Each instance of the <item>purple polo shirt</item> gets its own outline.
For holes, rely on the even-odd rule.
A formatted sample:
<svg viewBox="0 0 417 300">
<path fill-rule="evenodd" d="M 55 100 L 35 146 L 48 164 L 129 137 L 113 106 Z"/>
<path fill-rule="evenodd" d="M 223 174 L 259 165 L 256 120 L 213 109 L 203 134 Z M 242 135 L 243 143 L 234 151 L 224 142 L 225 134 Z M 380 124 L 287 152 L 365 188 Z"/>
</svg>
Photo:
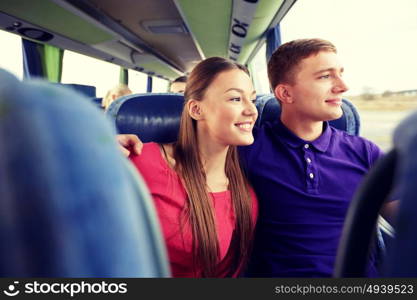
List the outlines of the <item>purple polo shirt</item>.
<svg viewBox="0 0 417 300">
<path fill-rule="evenodd" d="M 374 143 L 357 136 L 353 136 L 332 127 L 325 121 L 322 135 L 312 142 L 304 141 L 291 132 L 278 120 L 274 124 L 268 123 L 255 130 L 255 142 L 250 146 L 239 148 L 240 155 L 249 177 L 259 199 L 259 215 L 254 250 L 251 260 L 248 275 L 254 277 L 328 277 L 332 275 L 338 245 L 344 221 L 350 201 L 363 176 L 383 153 Z M 371 263 L 369 274 L 375 275 L 374 263 Z"/>
</svg>

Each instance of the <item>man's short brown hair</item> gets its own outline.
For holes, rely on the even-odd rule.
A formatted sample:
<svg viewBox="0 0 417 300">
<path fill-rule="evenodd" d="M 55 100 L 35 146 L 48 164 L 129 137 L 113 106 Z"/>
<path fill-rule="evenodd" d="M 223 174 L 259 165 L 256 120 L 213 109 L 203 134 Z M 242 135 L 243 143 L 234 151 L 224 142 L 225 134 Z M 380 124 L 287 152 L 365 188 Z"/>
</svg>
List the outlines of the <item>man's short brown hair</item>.
<svg viewBox="0 0 417 300">
<path fill-rule="evenodd" d="M 277 48 L 275 52 L 272 55 L 268 63 L 268 75 L 271 88 L 274 89 L 279 83 L 286 83 L 293 84 L 296 68 L 302 59 L 306 58 L 321 51 L 326 51 L 337 52 L 336 47 L 328 41 L 320 39 L 298 39 L 286 43 Z"/>
</svg>

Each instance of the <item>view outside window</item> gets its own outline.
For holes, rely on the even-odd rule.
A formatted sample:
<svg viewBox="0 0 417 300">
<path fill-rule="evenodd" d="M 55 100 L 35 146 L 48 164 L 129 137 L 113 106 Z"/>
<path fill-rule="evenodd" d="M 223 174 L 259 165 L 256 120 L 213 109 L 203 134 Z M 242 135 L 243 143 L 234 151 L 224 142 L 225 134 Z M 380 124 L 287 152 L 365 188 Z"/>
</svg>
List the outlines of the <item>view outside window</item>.
<svg viewBox="0 0 417 300">
<path fill-rule="evenodd" d="M 168 86 L 169 82 L 168 81 L 157 77 L 153 77 L 153 81 L 152 92 L 155 93 L 164 93 L 168 91 Z"/>
<path fill-rule="evenodd" d="M 266 94 L 270 93 L 269 83 L 267 73 L 267 69 L 266 48 L 266 44 L 265 42 L 251 62 L 249 67 L 254 86 L 258 95 L 261 94 Z"/>
<path fill-rule="evenodd" d="M 63 58 L 62 83 L 70 83 L 95 86 L 96 88 L 96 97 L 104 97 L 108 90 L 109 90 L 119 83 L 120 67 L 116 65 L 96 59 L 70 51 L 66 50 Z"/>
<path fill-rule="evenodd" d="M 0 68 L 4 69 L 10 72 L 20 79 L 24 78 L 23 77 L 23 71 L 22 48 L 22 41 L 20 36 L 1 30 L 0 31 L 0 41 L 1 49 L 0 64 Z"/>
<path fill-rule="evenodd" d="M 147 75 L 143 73 L 132 70 L 128 70 L 129 84 L 128 84 L 133 93 L 146 93 L 147 85 Z"/>
</svg>

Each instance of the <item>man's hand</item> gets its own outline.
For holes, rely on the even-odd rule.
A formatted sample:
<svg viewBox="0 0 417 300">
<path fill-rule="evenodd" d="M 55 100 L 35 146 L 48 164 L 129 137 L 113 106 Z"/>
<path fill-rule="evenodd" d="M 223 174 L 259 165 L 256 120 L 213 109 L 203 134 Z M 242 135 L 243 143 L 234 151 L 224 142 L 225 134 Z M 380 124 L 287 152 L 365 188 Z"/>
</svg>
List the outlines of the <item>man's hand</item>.
<svg viewBox="0 0 417 300">
<path fill-rule="evenodd" d="M 121 150 L 123 154 L 127 157 L 132 154 L 140 155 L 138 154 L 140 154 L 142 150 L 143 144 L 137 136 L 132 134 L 117 134 L 116 138 L 119 144 Z"/>
</svg>

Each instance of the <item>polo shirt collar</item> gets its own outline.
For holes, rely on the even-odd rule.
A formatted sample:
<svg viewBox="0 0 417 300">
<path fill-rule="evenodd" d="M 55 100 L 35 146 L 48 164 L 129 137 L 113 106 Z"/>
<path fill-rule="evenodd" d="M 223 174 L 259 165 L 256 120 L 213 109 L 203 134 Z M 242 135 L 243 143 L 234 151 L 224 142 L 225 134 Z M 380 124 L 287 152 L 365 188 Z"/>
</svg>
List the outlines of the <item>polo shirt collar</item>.
<svg viewBox="0 0 417 300">
<path fill-rule="evenodd" d="M 313 141 L 306 141 L 300 138 L 293 133 L 279 120 L 277 124 L 276 132 L 281 140 L 290 146 L 294 148 L 298 148 L 303 146 L 306 144 L 310 144 L 316 149 L 321 152 L 325 152 L 328 148 L 332 134 L 330 127 L 327 121 L 324 124 L 324 129 L 322 133 L 318 138 Z"/>
</svg>

